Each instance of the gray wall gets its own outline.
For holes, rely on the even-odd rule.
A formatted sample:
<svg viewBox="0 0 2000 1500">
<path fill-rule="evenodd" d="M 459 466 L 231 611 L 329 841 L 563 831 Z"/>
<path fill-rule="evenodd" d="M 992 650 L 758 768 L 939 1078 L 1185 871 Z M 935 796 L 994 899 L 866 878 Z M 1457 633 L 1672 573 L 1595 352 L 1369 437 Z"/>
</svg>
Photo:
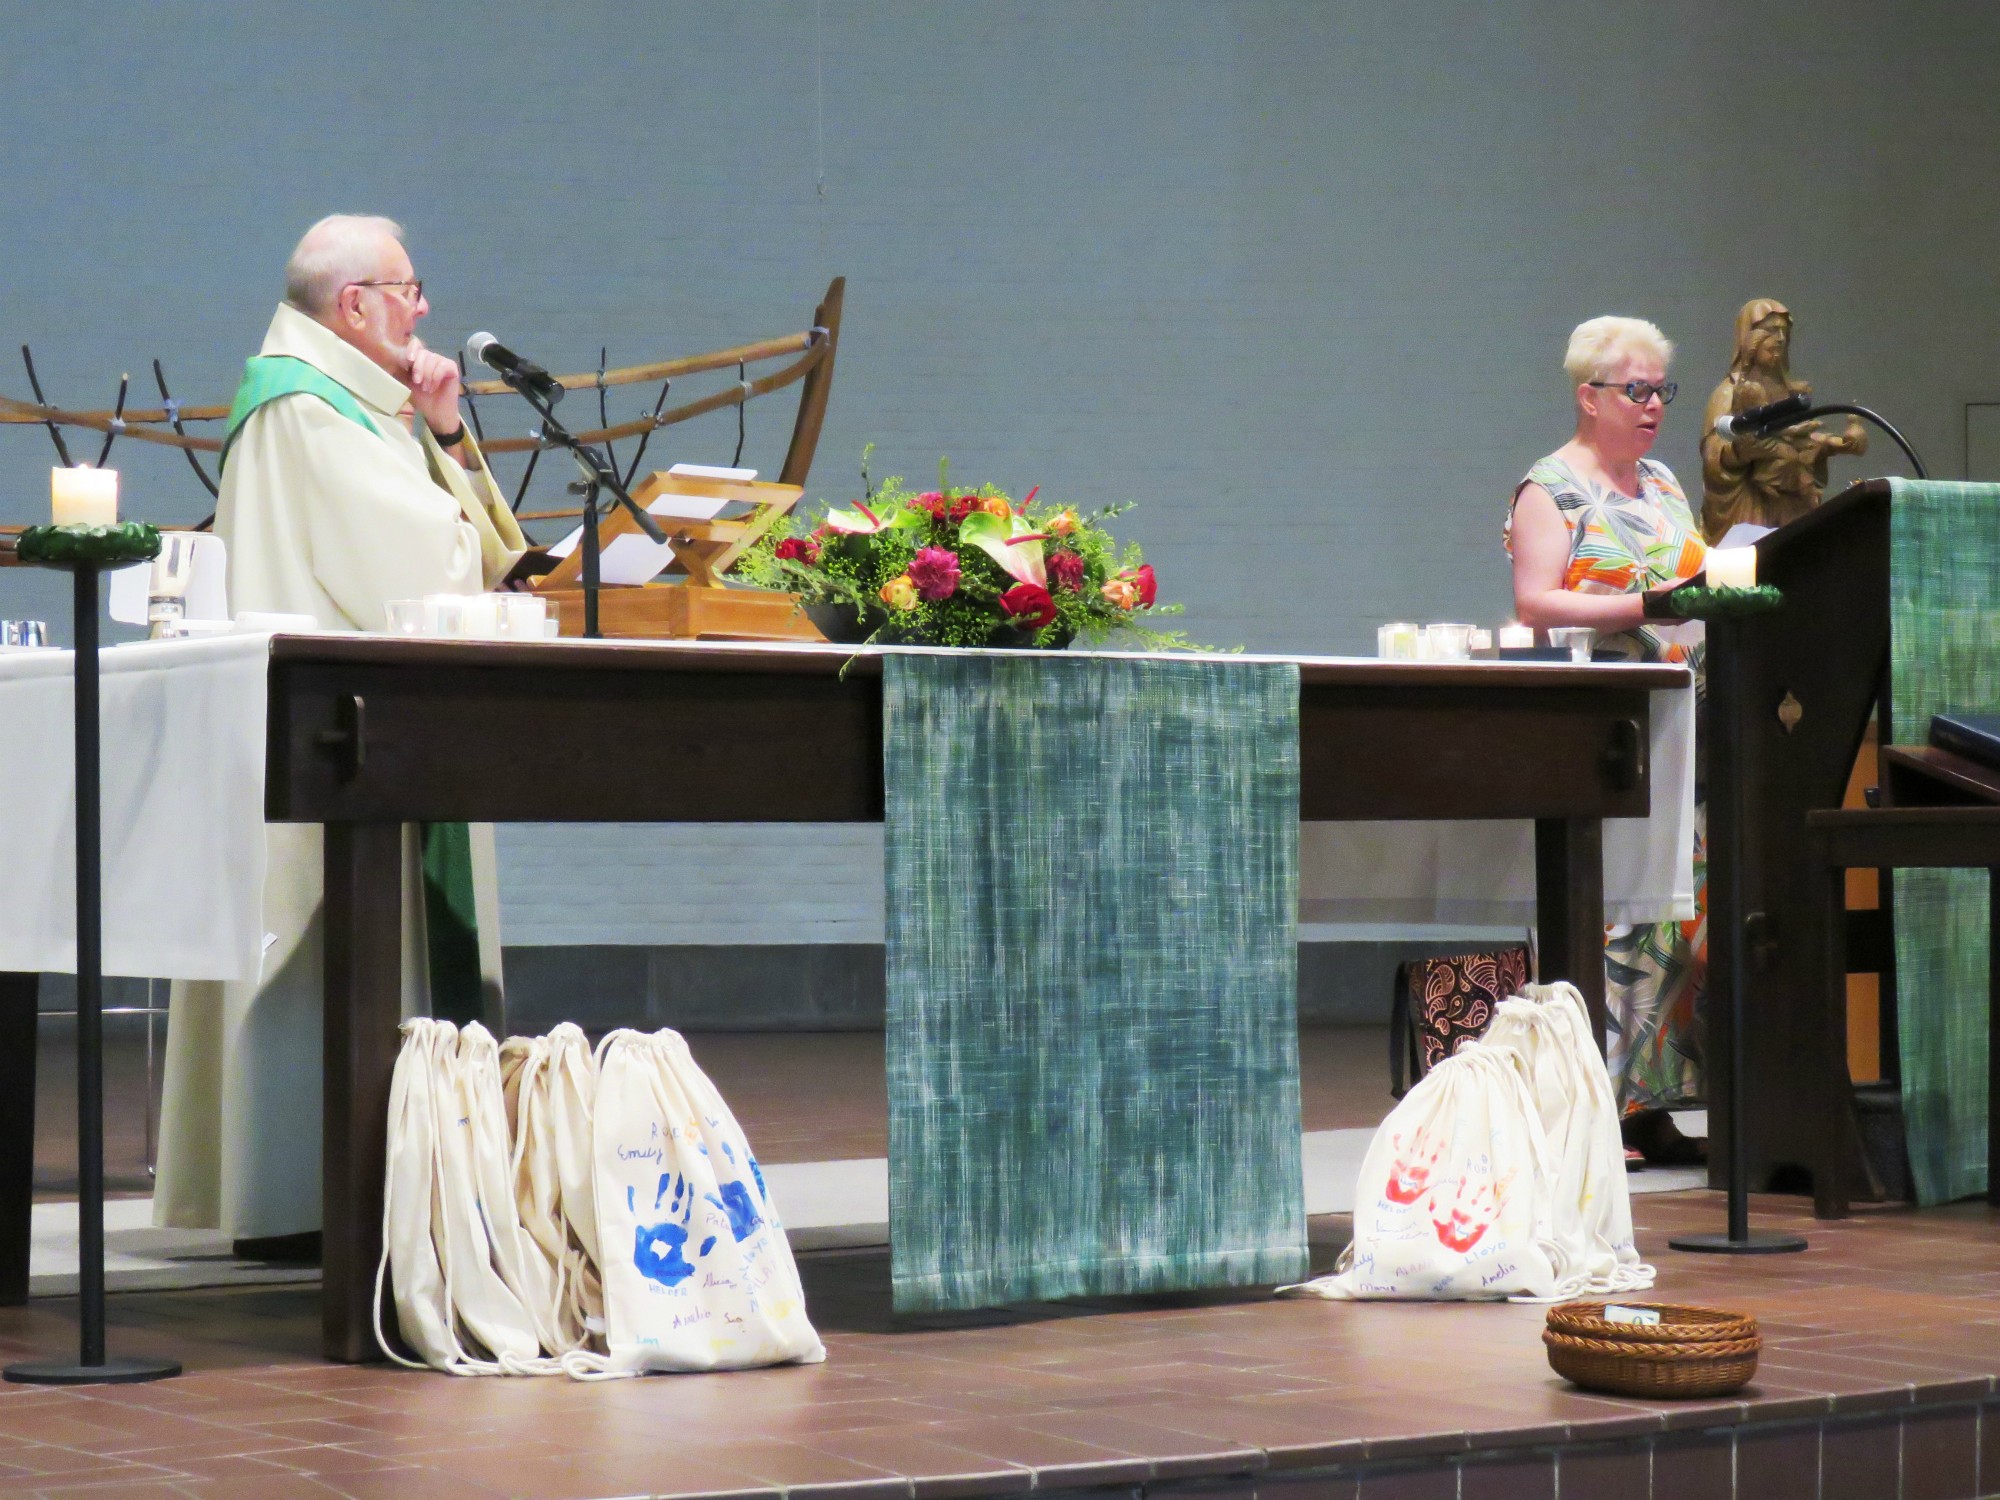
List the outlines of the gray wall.
<svg viewBox="0 0 2000 1500">
<path fill-rule="evenodd" d="M 437 309 L 427 329 L 441 348 L 487 326 L 564 369 L 702 349 L 801 325 L 829 275 L 850 276 L 849 325 L 812 495 L 849 494 L 862 443 L 877 442 L 876 470 L 925 477 L 947 452 L 958 475 L 1080 501 L 1140 499 L 1126 520 L 1200 640 L 1265 649 L 1363 650 L 1383 618 L 1504 618 L 1509 592 L 1497 535 L 1511 481 L 1567 433 L 1559 353 L 1572 323 L 1609 309 L 1653 316 L 1681 343 L 1682 396 L 1661 453 L 1692 486 L 1699 404 L 1726 364 L 1732 313 L 1751 294 L 1780 295 L 1795 309 L 1801 373 L 1894 415 L 1942 473 L 1957 473 L 1962 402 L 1996 396 L 2000 12 L 1984 4 L 1602 4 L 842 3 L 172 4 L 5 5 L 0 68 L 0 345 L 32 341 L 56 398 L 101 405 L 118 375 L 161 354 L 184 397 L 225 398 L 268 317 L 285 251 L 308 220 L 335 207 L 400 216 Z M 852 833 L 527 829 L 505 836 L 510 943 L 851 941 L 872 865 Z M 186 521 L 207 507 L 176 454 L 120 449 L 131 510 Z M 0 519 L 34 519 L 45 506 L 46 442 L 0 429 Z M 654 448 L 660 459 L 726 460 L 735 424 L 718 415 Z M 0 576 L 0 613 L 60 613 L 46 579 Z M 789 417 L 753 408 L 747 460 L 775 468 Z"/>
</svg>

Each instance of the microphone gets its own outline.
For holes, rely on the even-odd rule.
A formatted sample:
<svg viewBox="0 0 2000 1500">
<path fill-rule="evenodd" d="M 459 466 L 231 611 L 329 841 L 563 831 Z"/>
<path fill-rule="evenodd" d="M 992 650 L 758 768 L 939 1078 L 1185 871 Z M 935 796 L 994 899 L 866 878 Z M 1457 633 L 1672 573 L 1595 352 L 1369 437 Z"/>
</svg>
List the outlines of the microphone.
<svg viewBox="0 0 2000 1500">
<path fill-rule="evenodd" d="M 517 390 L 529 389 L 551 406 L 561 399 L 565 389 L 546 369 L 502 345 L 491 332 L 475 332 L 466 342 L 465 353 L 468 361 L 486 364 Z"/>
<path fill-rule="evenodd" d="M 1761 437 L 1788 426 L 1795 425 L 1812 406 L 1809 393 L 1795 392 L 1781 399 L 1755 407 L 1738 414 L 1721 416 L 1715 421 L 1714 430 L 1721 438 Z"/>
</svg>

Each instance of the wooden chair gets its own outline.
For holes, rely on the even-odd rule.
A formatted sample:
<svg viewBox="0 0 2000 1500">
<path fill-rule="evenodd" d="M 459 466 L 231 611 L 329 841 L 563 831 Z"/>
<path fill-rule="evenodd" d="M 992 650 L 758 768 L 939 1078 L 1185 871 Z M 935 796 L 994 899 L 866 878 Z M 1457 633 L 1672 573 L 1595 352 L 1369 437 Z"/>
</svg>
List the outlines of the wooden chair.
<svg viewBox="0 0 2000 1500">
<path fill-rule="evenodd" d="M 1861 1154 L 1847 1050 L 1847 991 L 1848 923 L 1845 910 L 1845 876 L 1847 868 L 1987 868 L 1991 885 L 1989 928 L 1988 1201 L 2000 1205 L 2000 774 L 1931 747 L 1892 747 L 1884 752 L 1884 793 L 1894 805 L 1879 808 L 1815 810 L 1805 815 L 1804 859 L 1817 896 L 1813 908 L 1825 1037 L 1820 1110 L 1816 1110 L 1820 1151 L 1814 1174 L 1816 1217 L 1839 1218 L 1848 1213 L 1850 1173 L 1844 1167 Z M 1904 995 L 1903 1004 L 1924 1004 L 1925 996 Z"/>
</svg>

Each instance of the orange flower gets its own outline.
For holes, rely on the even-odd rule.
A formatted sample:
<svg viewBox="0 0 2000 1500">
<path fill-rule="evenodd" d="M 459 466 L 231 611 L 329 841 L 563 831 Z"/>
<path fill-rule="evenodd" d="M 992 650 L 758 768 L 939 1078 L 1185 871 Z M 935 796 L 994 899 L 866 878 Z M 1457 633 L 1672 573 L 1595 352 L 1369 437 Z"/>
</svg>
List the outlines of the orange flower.
<svg viewBox="0 0 2000 1500">
<path fill-rule="evenodd" d="M 883 603 L 894 610 L 907 611 L 916 608 L 919 596 L 915 585 L 909 574 L 904 574 L 891 580 L 880 589 L 879 596 Z"/>
<path fill-rule="evenodd" d="M 1012 515 L 1012 508 L 1008 500 L 1003 496 L 995 496 L 979 500 L 978 509 L 1004 519 Z"/>
<path fill-rule="evenodd" d="M 1128 611 L 1136 607 L 1139 602 L 1140 592 L 1138 586 L 1132 580 L 1124 578 L 1113 578 L 1103 585 L 1101 591 L 1103 597 L 1117 608 Z"/>
<path fill-rule="evenodd" d="M 1046 523 L 1046 529 L 1053 535 L 1066 537 L 1072 534 L 1080 520 L 1072 509 L 1065 509 Z"/>
</svg>

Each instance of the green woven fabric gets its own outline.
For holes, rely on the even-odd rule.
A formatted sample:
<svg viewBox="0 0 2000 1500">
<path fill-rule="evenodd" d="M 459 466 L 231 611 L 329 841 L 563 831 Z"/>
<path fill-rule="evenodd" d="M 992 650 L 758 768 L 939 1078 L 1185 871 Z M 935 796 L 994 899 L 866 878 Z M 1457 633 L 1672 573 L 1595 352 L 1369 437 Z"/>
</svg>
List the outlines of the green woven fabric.
<svg viewBox="0 0 2000 1500">
<path fill-rule="evenodd" d="M 886 879 L 892 1277 L 897 1310 L 960 1309 L 1039 1299 L 1283 1281 L 1306 1274 L 1296 1007 L 1298 675 L 1291 665 L 961 653 L 890 657 L 885 664 Z"/>
<path fill-rule="evenodd" d="M 422 825 L 422 861 L 426 930 L 427 969 L 432 1016 L 462 1026 L 474 1020 L 486 1022 L 478 945 L 477 921 L 469 830 L 465 823 L 435 823 Z"/>
<path fill-rule="evenodd" d="M 1894 875 L 1894 905 L 1901 1082 L 1911 1164 L 1919 1202 L 1928 1205 L 1983 1192 L 1986 1185 L 1988 876 L 1982 871 L 1905 869 Z M 1903 744 L 1926 744 L 1933 714 L 2000 711 L 2000 485 L 1892 480 L 1890 574 L 1892 739 Z"/>
</svg>

